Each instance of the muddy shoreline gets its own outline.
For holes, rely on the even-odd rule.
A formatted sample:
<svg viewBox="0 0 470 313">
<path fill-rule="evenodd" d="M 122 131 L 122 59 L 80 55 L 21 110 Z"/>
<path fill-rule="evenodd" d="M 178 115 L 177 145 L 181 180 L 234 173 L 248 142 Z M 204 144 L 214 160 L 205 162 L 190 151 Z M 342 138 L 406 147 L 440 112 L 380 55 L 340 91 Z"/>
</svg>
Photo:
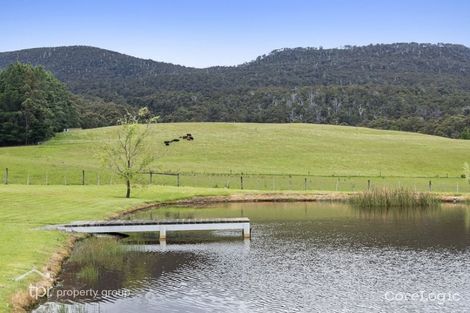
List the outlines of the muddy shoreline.
<svg viewBox="0 0 470 313">
<path fill-rule="evenodd" d="M 115 219 L 129 215 L 139 211 L 171 205 L 179 205 L 183 206 L 192 205 L 200 206 L 205 204 L 239 202 L 237 203 L 250 202 L 297 202 L 336 201 L 345 202 L 357 193 L 325 192 L 318 192 L 316 193 L 252 193 L 236 194 L 224 196 L 198 196 L 186 199 L 170 201 L 146 203 L 113 213 L 108 219 Z M 52 255 L 47 264 L 40 270 L 45 273 L 49 273 L 53 280 L 43 279 L 31 285 L 40 288 L 51 288 L 56 282 L 55 278 L 60 275 L 64 262 L 69 258 L 76 242 L 87 237 L 88 235 L 79 235 L 73 234 L 67 239 L 63 247 Z M 27 312 L 33 309 L 41 301 L 31 296 L 28 290 L 24 290 L 13 295 L 11 301 L 13 312 Z M 470 201 L 470 197 L 461 195 L 435 194 L 442 203 L 464 203 Z"/>
</svg>

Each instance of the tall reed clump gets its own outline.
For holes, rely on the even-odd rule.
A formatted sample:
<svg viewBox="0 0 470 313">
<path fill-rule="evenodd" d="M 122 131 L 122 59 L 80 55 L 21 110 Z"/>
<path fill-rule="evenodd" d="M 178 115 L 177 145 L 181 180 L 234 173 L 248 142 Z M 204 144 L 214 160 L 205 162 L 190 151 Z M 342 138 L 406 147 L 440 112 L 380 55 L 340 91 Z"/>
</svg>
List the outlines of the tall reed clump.
<svg viewBox="0 0 470 313">
<path fill-rule="evenodd" d="M 404 188 L 391 189 L 385 188 L 379 189 L 374 187 L 373 189 L 359 193 L 351 198 L 350 202 L 353 207 L 368 209 L 407 209 L 405 210 L 414 209 L 419 210 L 439 207 L 440 203 L 438 199 L 431 193 L 417 192 Z"/>
<path fill-rule="evenodd" d="M 123 259 L 125 251 L 118 240 L 113 238 L 100 238 L 92 237 L 79 243 L 73 252 L 68 263 L 75 267 L 78 266 L 79 270 L 76 274 L 77 279 L 90 285 L 94 285 L 99 282 L 101 273 L 113 270 L 118 270 L 122 269 L 124 260 Z"/>
<path fill-rule="evenodd" d="M 90 264 L 94 265 L 108 262 L 109 260 L 119 256 L 122 256 L 125 252 L 120 243 L 117 239 L 111 238 L 100 238 L 92 237 L 81 242 L 75 249 L 69 261 L 85 264 Z"/>
<path fill-rule="evenodd" d="M 69 262 L 81 268 L 80 272 L 77 275 L 79 279 L 88 283 L 92 284 L 98 281 L 101 272 L 112 270 L 120 270 L 123 266 L 125 250 L 117 239 L 109 238 L 98 238 L 92 237 L 81 242 L 74 250 Z"/>
<path fill-rule="evenodd" d="M 99 277 L 99 273 L 98 269 L 94 266 L 90 265 L 86 265 L 78 272 L 77 277 L 81 280 L 86 282 L 90 284 L 96 283 L 98 281 Z"/>
</svg>

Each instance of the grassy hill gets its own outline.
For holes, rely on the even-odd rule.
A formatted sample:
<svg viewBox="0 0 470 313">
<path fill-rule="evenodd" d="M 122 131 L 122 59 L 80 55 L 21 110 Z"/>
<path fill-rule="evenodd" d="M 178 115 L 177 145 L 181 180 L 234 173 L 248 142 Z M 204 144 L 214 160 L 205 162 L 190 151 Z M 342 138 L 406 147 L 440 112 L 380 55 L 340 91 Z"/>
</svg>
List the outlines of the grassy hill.
<svg viewBox="0 0 470 313">
<path fill-rule="evenodd" d="M 172 123 L 153 125 L 153 134 L 149 144 L 159 158 L 153 167 L 154 170 L 175 172 L 273 174 L 356 176 L 402 176 L 406 177 L 427 176 L 461 176 L 463 163 L 470 160 L 470 141 L 458 140 L 406 132 L 386 131 L 352 127 L 304 124 L 256 124 L 234 123 Z M 35 146 L 0 148 L 0 168 L 9 168 L 11 182 L 25 183 L 28 173 L 32 184 L 40 177 L 44 178 L 47 172 L 49 184 L 62 184 L 67 174 L 71 183 L 80 176 L 82 168 L 90 173 L 107 173 L 102 168 L 98 154 L 101 143 L 113 137 L 114 127 L 97 129 L 79 130 L 59 134 L 53 139 L 41 145 Z M 183 141 L 165 147 L 162 141 L 175 138 L 186 133 L 192 133 L 195 138 L 193 142 Z"/>
</svg>

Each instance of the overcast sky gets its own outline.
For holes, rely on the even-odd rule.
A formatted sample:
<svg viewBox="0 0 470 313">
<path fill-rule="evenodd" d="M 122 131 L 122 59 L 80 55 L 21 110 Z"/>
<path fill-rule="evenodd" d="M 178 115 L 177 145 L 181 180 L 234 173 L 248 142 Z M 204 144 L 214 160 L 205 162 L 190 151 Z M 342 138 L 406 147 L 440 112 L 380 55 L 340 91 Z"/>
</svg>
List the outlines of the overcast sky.
<svg viewBox="0 0 470 313">
<path fill-rule="evenodd" d="M 470 46 L 470 1 L 462 0 L 423 1 L 417 0 L 344 1 L 336 0 L 315 1 L 287 0 L 283 1 L 247 0 L 173 0 L 169 1 L 71 0 L 0 0 L 0 52 L 36 47 L 72 45 L 89 45 L 117 51 L 139 57 L 197 67 L 205 67 L 215 65 L 234 65 L 249 61 L 278 48 L 308 46 L 339 47 L 345 45 L 363 45 L 374 43 L 408 42 L 457 43 Z"/>
</svg>

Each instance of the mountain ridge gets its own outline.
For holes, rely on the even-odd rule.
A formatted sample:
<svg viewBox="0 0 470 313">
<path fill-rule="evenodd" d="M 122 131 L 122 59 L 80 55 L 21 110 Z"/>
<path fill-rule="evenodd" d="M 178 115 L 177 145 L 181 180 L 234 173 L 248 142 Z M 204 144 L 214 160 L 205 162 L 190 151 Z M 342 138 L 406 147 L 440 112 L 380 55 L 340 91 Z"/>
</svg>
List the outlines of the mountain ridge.
<svg viewBox="0 0 470 313">
<path fill-rule="evenodd" d="M 310 47 L 304 48 L 286 48 L 278 49 L 245 63 L 234 66 L 214 66 L 201 69 L 130 56 L 122 53 L 90 46 L 67 46 L 44 48 L 34 48 L 0 53 L 0 69 L 16 61 L 36 65 L 42 65 L 71 86 L 72 90 L 81 93 L 83 88 L 74 83 L 78 80 L 102 78 L 104 76 L 113 76 L 121 79 L 125 78 L 154 80 L 156 76 L 184 76 L 177 78 L 183 82 L 171 89 L 165 81 L 156 80 L 155 87 L 166 90 L 184 90 L 219 89 L 220 81 L 245 88 L 276 86 L 286 87 L 312 85 L 343 85 L 377 83 L 384 82 L 395 85 L 408 84 L 409 80 L 417 80 L 414 76 L 419 75 L 425 84 L 442 85 L 442 80 L 434 75 L 444 75 L 452 81 L 449 86 L 459 86 L 470 91 L 470 83 L 460 82 L 460 78 L 470 78 L 470 49 L 462 45 L 448 44 L 395 43 L 363 46 L 347 46 L 341 49 L 326 49 Z M 187 77 L 196 76 L 196 81 Z M 188 89 L 188 82 L 194 86 Z"/>
<path fill-rule="evenodd" d="M 306 48 L 288 48 L 278 49 L 237 66 L 216 66 L 201 69 L 134 57 L 109 50 L 87 46 L 69 46 L 31 49 L 0 53 L 0 69 L 16 61 L 43 66 L 68 85 L 71 91 L 84 97 L 103 99 L 105 103 L 114 103 L 136 107 L 147 106 L 165 122 L 192 121 L 283 122 L 301 122 L 327 124 L 339 124 L 421 132 L 452 137 L 470 136 L 470 47 L 455 44 L 396 43 L 361 46 L 346 46 L 340 49 Z"/>
<path fill-rule="evenodd" d="M 197 67 L 170 62 L 141 57 L 105 48 L 89 45 L 79 45 L 48 46 L 27 48 L 14 50 L 0 51 L 0 55 L 3 54 L 31 52 L 35 50 L 50 50 L 74 48 L 86 48 L 99 50 L 145 61 L 149 61 L 157 63 L 161 63 L 191 69 L 195 69 L 204 70 L 214 68 L 230 68 L 249 65 L 249 64 L 272 55 L 289 51 L 319 51 L 326 50 L 333 51 L 360 50 L 368 47 L 379 46 L 392 46 L 397 47 L 405 45 L 415 45 L 423 47 L 430 47 L 434 46 L 442 48 L 453 48 L 466 49 L 470 50 L 470 48 L 463 44 L 451 43 L 434 43 L 402 42 L 397 42 L 393 43 L 373 43 L 366 45 L 347 45 L 331 48 L 316 47 L 312 46 L 302 47 L 287 47 L 275 49 L 262 55 L 255 57 L 252 59 L 238 64 L 230 65 L 215 65 L 203 67 Z"/>
</svg>

